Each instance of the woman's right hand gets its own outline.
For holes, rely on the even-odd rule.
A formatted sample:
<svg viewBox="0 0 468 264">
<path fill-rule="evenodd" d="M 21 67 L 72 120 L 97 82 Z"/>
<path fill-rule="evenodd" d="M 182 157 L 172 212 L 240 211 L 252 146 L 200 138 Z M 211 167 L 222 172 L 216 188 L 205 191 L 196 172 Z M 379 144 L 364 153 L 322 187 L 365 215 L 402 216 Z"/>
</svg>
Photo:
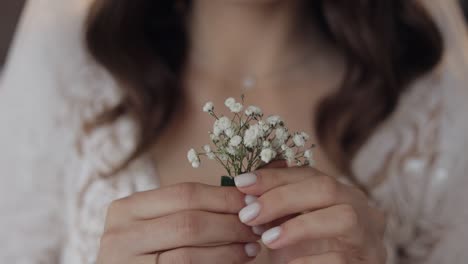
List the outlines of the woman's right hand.
<svg viewBox="0 0 468 264">
<path fill-rule="evenodd" d="M 245 263 L 251 260 L 260 251 L 260 245 L 256 243 L 260 238 L 252 232 L 251 228 L 240 222 L 237 214 L 245 206 L 244 195 L 234 187 L 218 187 L 195 183 L 184 183 L 140 193 L 115 201 L 111 204 L 108 211 L 104 233 L 102 237 L 97 264 L 155 264 L 158 258 L 158 264 L 175 263 L 203 264 L 208 263 Z"/>
</svg>

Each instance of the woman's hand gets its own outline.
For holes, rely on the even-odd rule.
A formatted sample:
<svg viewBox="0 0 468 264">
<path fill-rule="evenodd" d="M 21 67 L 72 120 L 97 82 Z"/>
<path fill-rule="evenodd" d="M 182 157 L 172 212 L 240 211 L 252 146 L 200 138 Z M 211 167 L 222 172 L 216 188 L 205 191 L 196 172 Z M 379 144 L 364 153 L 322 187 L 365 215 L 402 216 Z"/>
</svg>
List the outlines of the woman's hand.
<svg viewBox="0 0 468 264">
<path fill-rule="evenodd" d="M 242 222 L 259 230 L 268 230 L 262 234 L 263 243 L 271 250 L 272 263 L 300 264 L 304 263 L 313 264 L 385 264 L 386 255 L 383 243 L 383 237 L 385 226 L 385 219 L 382 213 L 369 206 L 367 197 L 358 189 L 339 183 L 334 179 L 312 168 L 296 167 L 298 168 L 270 168 L 258 170 L 254 173 L 235 177 L 236 184 L 240 191 L 248 195 L 246 199 L 250 204 L 239 212 L 239 217 Z"/>
<path fill-rule="evenodd" d="M 102 236 L 98 264 L 144 264 L 189 263 L 193 264 L 224 263 L 227 258 L 230 263 L 244 263 L 252 259 L 261 248 L 257 243 L 259 236 L 255 235 L 250 228 L 239 221 L 237 214 L 241 208 L 245 206 L 244 195 L 234 187 L 217 187 L 193 183 L 184 183 L 151 191 L 139 193 L 112 203 L 108 211 L 104 235 Z"/>
</svg>

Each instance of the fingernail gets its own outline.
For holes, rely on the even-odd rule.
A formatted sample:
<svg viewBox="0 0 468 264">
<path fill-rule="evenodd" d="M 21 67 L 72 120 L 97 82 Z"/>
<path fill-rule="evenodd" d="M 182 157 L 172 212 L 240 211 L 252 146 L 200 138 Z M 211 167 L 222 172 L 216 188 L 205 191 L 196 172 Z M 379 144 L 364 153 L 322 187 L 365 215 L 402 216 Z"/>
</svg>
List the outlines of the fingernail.
<svg viewBox="0 0 468 264">
<path fill-rule="evenodd" d="M 277 226 L 279 227 L 275 227 L 268 230 L 262 234 L 262 240 L 264 244 L 269 244 L 273 242 L 279 238 L 281 234 L 281 227 Z"/>
<path fill-rule="evenodd" d="M 249 243 L 245 245 L 244 248 L 247 255 L 247 256 L 252 257 L 253 257 L 257 256 L 260 250 L 260 247 L 258 243 Z"/>
<path fill-rule="evenodd" d="M 251 195 L 246 195 L 244 200 L 247 206 L 248 205 L 249 205 L 256 201 L 257 201 L 258 197 Z"/>
<path fill-rule="evenodd" d="M 239 213 L 239 217 L 241 222 L 246 223 L 252 220 L 258 216 L 260 211 L 260 204 L 257 202 L 255 202 L 243 208 Z"/>
<path fill-rule="evenodd" d="M 251 173 L 245 173 L 247 174 L 242 174 L 235 177 L 234 180 L 237 187 L 245 187 L 250 186 L 256 183 L 257 179 L 257 177 L 255 174 Z"/>
<path fill-rule="evenodd" d="M 253 233 L 257 235 L 261 235 L 260 236 L 265 232 L 265 228 L 262 226 L 253 226 L 252 229 Z"/>
</svg>

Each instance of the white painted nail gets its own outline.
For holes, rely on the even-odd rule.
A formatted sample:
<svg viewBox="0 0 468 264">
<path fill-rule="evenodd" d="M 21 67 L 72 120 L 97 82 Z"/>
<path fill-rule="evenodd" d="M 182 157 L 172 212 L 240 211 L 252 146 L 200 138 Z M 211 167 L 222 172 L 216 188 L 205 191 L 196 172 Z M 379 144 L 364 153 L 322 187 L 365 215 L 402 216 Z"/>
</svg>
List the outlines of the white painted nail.
<svg viewBox="0 0 468 264">
<path fill-rule="evenodd" d="M 279 227 L 275 227 L 268 230 L 262 234 L 262 240 L 264 244 L 269 244 L 273 242 L 279 238 L 281 234 L 281 227 L 277 226 Z"/>
<path fill-rule="evenodd" d="M 247 187 L 252 185 L 256 183 L 257 179 L 257 177 L 255 174 L 251 173 L 245 173 L 247 174 L 242 174 L 237 176 L 234 178 L 236 186 L 239 187 Z"/>
<path fill-rule="evenodd" d="M 243 208 L 239 213 L 239 217 L 241 222 L 246 223 L 252 220 L 258 216 L 259 215 L 261 206 L 260 205 L 258 202 L 255 202 Z"/>
<path fill-rule="evenodd" d="M 253 204 L 252 203 L 257 201 L 258 197 L 251 195 L 246 195 L 244 200 L 246 204 L 247 205 Z"/>
<path fill-rule="evenodd" d="M 256 257 L 258 254 L 260 250 L 260 246 L 256 243 L 247 243 L 249 244 L 245 244 L 244 249 L 247 255 L 247 256 L 252 257 Z"/>
<path fill-rule="evenodd" d="M 265 227 L 261 226 L 253 226 L 252 229 L 253 233 L 257 235 L 261 235 L 260 236 L 266 231 Z"/>
</svg>

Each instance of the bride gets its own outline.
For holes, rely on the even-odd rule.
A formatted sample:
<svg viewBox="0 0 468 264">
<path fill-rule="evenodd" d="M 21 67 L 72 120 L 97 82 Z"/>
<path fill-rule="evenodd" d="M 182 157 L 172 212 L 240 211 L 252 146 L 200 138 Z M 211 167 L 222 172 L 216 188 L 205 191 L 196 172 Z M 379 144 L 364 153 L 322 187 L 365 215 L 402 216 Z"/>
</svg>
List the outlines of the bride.
<svg viewBox="0 0 468 264">
<path fill-rule="evenodd" d="M 460 10 L 454 0 L 308 1 L 253 0 L 193 1 L 109 0 L 34 0 L 27 3 L 0 85 L 0 213 L 0 263 L 15 263 L 276 263 L 381 264 L 385 263 L 466 264 L 468 235 L 468 213 L 464 209 L 468 201 L 467 116 L 467 40 Z M 210 122 L 200 110 L 204 102 L 210 100 L 221 106 L 227 97 L 237 97 L 244 93 L 249 102 L 284 118 L 292 130 L 305 130 L 318 145 L 317 168 L 286 168 L 279 164 L 237 177 L 236 187 L 217 187 L 221 169 L 207 164 L 196 170 L 190 169 L 185 160 L 186 151 L 193 145 L 203 145 Z"/>
</svg>

